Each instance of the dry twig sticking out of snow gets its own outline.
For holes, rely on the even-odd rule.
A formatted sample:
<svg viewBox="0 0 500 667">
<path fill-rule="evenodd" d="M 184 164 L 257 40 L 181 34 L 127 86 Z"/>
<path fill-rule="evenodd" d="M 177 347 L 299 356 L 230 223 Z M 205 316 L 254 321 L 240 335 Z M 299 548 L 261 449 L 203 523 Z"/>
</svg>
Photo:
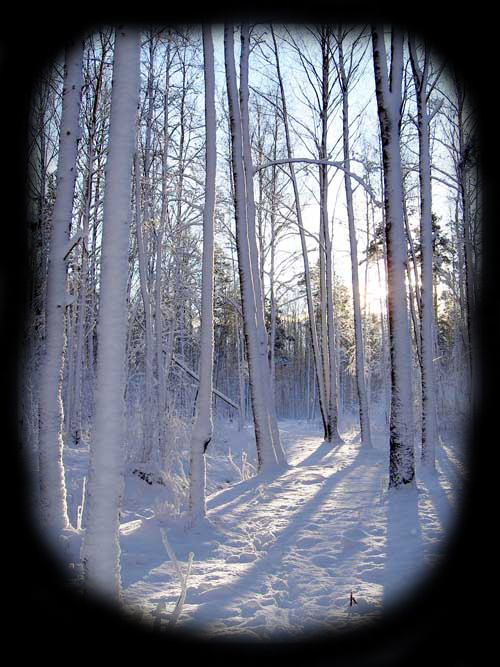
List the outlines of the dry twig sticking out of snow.
<svg viewBox="0 0 500 667">
<path fill-rule="evenodd" d="M 175 567 L 181 586 L 181 592 L 169 622 L 169 627 L 173 627 L 177 621 L 182 611 L 186 596 L 187 590 L 187 584 L 194 556 L 193 552 L 189 552 L 187 567 L 185 575 L 182 572 L 178 561 L 168 541 L 166 533 L 164 529 L 161 529 L 162 540 L 168 555 Z"/>
</svg>

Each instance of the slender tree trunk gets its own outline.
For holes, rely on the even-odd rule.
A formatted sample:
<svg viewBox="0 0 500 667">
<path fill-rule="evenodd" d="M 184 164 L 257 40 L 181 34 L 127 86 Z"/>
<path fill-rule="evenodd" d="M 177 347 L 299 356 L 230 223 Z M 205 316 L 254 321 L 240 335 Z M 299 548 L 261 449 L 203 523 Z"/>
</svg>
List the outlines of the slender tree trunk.
<svg viewBox="0 0 500 667">
<path fill-rule="evenodd" d="M 334 443 L 342 442 L 338 429 L 337 365 L 336 361 L 334 316 L 333 287 L 332 245 L 330 237 L 328 214 L 328 168 L 326 164 L 322 164 L 319 168 L 320 198 L 320 236 L 323 247 L 320 251 L 320 281 L 323 364 L 328 400 L 328 413 L 327 440 Z M 330 36 L 328 27 L 323 26 L 321 40 L 323 56 L 322 73 L 322 86 L 321 131 L 320 160 L 327 160 L 328 155 L 327 142 L 330 96 Z"/>
<path fill-rule="evenodd" d="M 143 418 L 143 440 L 141 456 L 141 462 L 147 462 L 151 459 L 153 443 L 153 437 L 152 433 L 153 427 L 152 421 L 153 417 L 152 403 L 153 371 L 153 335 L 151 305 L 150 296 L 147 282 L 146 265 L 146 257 L 144 245 L 143 231 L 144 225 L 141 230 L 141 212 L 140 208 L 141 196 L 141 188 L 138 153 L 136 151 L 135 160 L 135 198 L 136 204 L 135 217 L 140 283 L 141 293 L 145 317 L 145 343 L 144 356 L 145 378 L 145 400 Z"/>
<path fill-rule="evenodd" d="M 151 168 L 151 137 L 154 101 L 153 96 L 153 69 L 154 57 L 153 40 L 151 35 L 149 50 L 149 66 L 147 86 L 147 102 L 146 127 L 144 151 L 144 185 L 142 202 L 143 206 L 143 213 L 141 217 L 141 181 L 138 149 L 139 145 L 139 132 L 137 136 L 137 146 L 135 159 L 136 197 L 136 213 L 135 217 L 141 294 L 143 303 L 145 320 L 145 346 L 144 353 L 145 383 L 144 392 L 145 400 L 143 418 L 143 442 L 141 459 L 144 463 L 150 461 L 153 451 L 153 390 L 154 344 L 151 297 L 148 282 L 147 259 L 147 239 L 149 235 L 148 225 L 150 224 L 151 212 L 150 172 Z"/>
<path fill-rule="evenodd" d="M 360 290 L 359 281 L 357 243 L 354 216 L 353 196 L 350 175 L 346 172 L 350 172 L 349 112 L 348 88 L 349 84 L 346 74 L 344 64 L 342 39 L 340 38 L 338 43 L 339 47 L 338 56 L 342 87 L 343 152 L 345 169 L 344 178 L 349 231 L 353 301 L 355 347 L 356 381 L 359 408 L 360 428 L 362 444 L 368 447 L 372 446 L 369 414 L 365 378 L 365 367 L 361 309 L 360 304 Z"/>
<path fill-rule="evenodd" d="M 250 254 L 246 199 L 241 117 L 239 108 L 234 55 L 234 43 L 233 26 L 225 24 L 224 32 L 225 62 L 232 150 L 231 152 L 235 197 L 236 237 L 244 327 L 249 366 L 250 390 L 254 420 L 259 472 L 275 467 L 277 463 L 270 426 L 269 415 L 262 389 L 264 385 L 263 368 L 260 358 L 256 313 L 256 302 Z"/>
<path fill-rule="evenodd" d="M 433 246 L 430 151 L 429 140 L 429 118 L 427 106 L 427 86 L 429 55 L 426 48 L 424 67 L 420 68 L 414 43 L 410 37 L 410 54 L 416 93 L 419 142 L 420 217 L 420 232 L 422 253 L 421 276 L 421 371 L 422 393 L 422 462 L 430 467 L 435 468 L 435 447 L 437 434 L 436 415 L 436 396 L 433 361 L 434 341 L 434 318 L 432 298 L 433 294 Z"/>
<path fill-rule="evenodd" d="M 84 199 L 83 224 L 81 248 L 81 261 L 79 293 L 76 339 L 75 366 L 74 397 L 69 429 L 69 433 L 76 445 L 80 442 L 82 427 L 82 382 L 84 343 L 84 332 L 86 320 L 87 302 L 88 298 L 87 289 L 89 265 L 89 253 L 88 249 L 90 221 L 90 210 L 92 199 L 92 190 L 95 149 L 95 136 L 97 121 L 97 114 L 104 67 L 104 53 L 99 65 L 89 129 L 85 192 Z"/>
<path fill-rule="evenodd" d="M 59 146 L 57 193 L 53 211 L 46 300 L 46 349 L 41 371 L 41 386 L 39 406 L 39 472 L 41 517 L 45 528 L 56 533 L 70 526 L 67 512 L 66 493 L 62 455 L 64 419 L 61 394 L 64 363 L 66 288 L 66 257 L 75 188 L 77 147 L 79 132 L 80 93 L 82 80 L 83 43 L 77 43 L 66 48 L 62 113 Z"/>
<path fill-rule="evenodd" d="M 167 45 L 166 68 L 166 83 L 164 101 L 164 120 L 163 135 L 164 139 L 162 165 L 162 188 L 160 222 L 157 237 L 157 251 L 155 285 L 155 323 L 156 345 L 156 356 L 158 379 L 158 435 L 160 456 L 163 456 L 165 449 L 165 424 L 167 403 L 166 392 L 166 385 L 167 371 L 163 351 L 163 337 L 162 298 L 163 245 L 163 241 L 168 217 L 168 204 L 167 187 L 169 136 L 169 118 L 170 84 L 171 48 L 170 36 Z"/>
<path fill-rule="evenodd" d="M 277 421 L 274 397 L 271 390 L 272 389 L 268 357 L 268 337 L 265 325 L 263 287 L 261 280 L 255 223 L 255 208 L 253 184 L 253 168 L 251 152 L 249 125 L 248 96 L 248 69 L 249 47 L 249 32 L 248 25 L 244 24 L 241 28 L 240 88 L 240 103 L 243 155 L 246 190 L 248 240 L 250 253 L 251 271 L 254 290 L 258 341 L 259 359 L 262 369 L 262 385 L 260 389 L 263 393 L 269 416 L 270 428 L 273 446 L 278 463 L 282 465 L 286 464 L 286 457 L 282 445 Z"/>
<path fill-rule="evenodd" d="M 239 395 L 239 413 L 238 430 L 242 431 L 245 425 L 246 409 L 245 382 L 243 368 L 245 355 L 244 350 L 244 341 L 242 333 L 239 327 L 236 327 L 237 348 L 238 362 L 238 373 Z"/>
<path fill-rule="evenodd" d="M 372 27 L 373 59 L 379 120 L 381 133 L 384 173 L 384 194 L 387 253 L 388 301 L 391 371 L 390 457 L 389 476 L 389 488 L 397 488 L 413 482 L 415 474 L 414 451 L 414 431 L 412 401 L 412 377 L 411 348 L 405 280 L 407 257 L 407 246 L 404 229 L 403 198 L 403 185 L 400 149 L 401 93 L 403 65 L 403 35 L 393 27 L 390 74 L 387 70 L 386 52 L 382 28 Z"/>
<path fill-rule="evenodd" d="M 127 324 L 127 290 L 132 174 L 135 140 L 136 115 L 139 101 L 140 31 L 131 27 L 117 27 L 115 35 L 112 99 L 104 203 L 98 334 L 97 378 L 94 428 L 90 451 L 90 462 L 86 502 L 88 506 L 87 524 L 83 548 L 83 558 L 86 587 L 116 599 L 120 597 L 120 566 L 119 517 L 123 487 L 123 448 L 125 437 L 124 400 L 125 382 L 125 356 Z"/>
<path fill-rule="evenodd" d="M 205 453 L 212 436 L 212 391 L 214 340 L 213 306 L 214 290 L 214 222 L 216 166 L 216 125 L 214 55 L 211 27 L 203 24 L 206 141 L 205 204 L 203 214 L 202 296 L 201 311 L 200 369 L 200 378 L 197 403 L 197 414 L 192 436 L 190 472 L 190 514 L 192 523 L 206 516 L 206 507 L 205 488 L 206 484 Z"/>
</svg>

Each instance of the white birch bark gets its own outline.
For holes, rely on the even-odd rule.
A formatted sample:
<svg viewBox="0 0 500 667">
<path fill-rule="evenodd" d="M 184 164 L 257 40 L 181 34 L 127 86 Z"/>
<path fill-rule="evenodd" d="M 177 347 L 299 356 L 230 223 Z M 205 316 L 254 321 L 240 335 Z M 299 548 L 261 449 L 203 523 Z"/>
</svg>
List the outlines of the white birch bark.
<svg viewBox="0 0 500 667">
<path fill-rule="evenodd" d="M 350 247 L 353 302 L 356 376 L 356 385 L 358 397 L 361 441 L 364 446 L 371 447 L 372 443 L 365 376 L 364 343 L 363 339 L 358 266 L 358 257 L 355 224 L 352 186 L 349 174 L 351 170 L 350 163 L 349 112 L 349 81 L 345 70 L 342 34 L 338 36 L 338 64 L 342 94 L 343 151 L 345 169 L 344 176 Z"/>
<path fill-rule="evenodd" d="M 205 204 L 203 214 L 202 290 L 201 301 L 201 329 L 200 344 L 199 385 L 196 409 L 196 419 L 192 434 L 190 468 L 190 498 L 189 503 L 190 519 L 193 523 L 206 516 L 206 470 L 205 453 L 212 436 L 213 425 L 212 420 L 212 399 L 214 336 L 213 304 L 214 294 L 214 222 L 216 166 L 216 126 L 214 52 L 211 27 L 203 24 L 204 75 L 205 99 L 205 131 L 206 135 L 205 174 Z"/>
<path fill-rule="evenodd" d="M 64 421 L 61 391 L 64 364 L 66 288 L 66 255 L 71 223 L 76 173 L 77 144 L 79 136 L 79 117 L 82 76 L 83 44 L 77 43 L 68 47 L 66 51 L 61 126 L 60 131 L 56 197 L 53 211 L 46 297 L 46 350 L 41 372 L 41 386 L 39 408 L 39 462 L 40 508 L 42 521 L 46 529 L 56 532 L 69 527 L 63 464 L 62 458 Z"/>
<path fill-rule="evenodd" d="M 411 346 L 405 280 L 407 257 L 407 244 L 405 236 L 403 208 L 403 185 L 400 148 L 401 92 L 403 65 L 403 35 L 393 27 L 392 36 L 390 73 L 388 73 L 383 28 L 374 26 L 372 30 L 372 39 L 375 82 L 383 154 L 385 221 L 387 252 L 388 303 L 391 369 L 390 459 L 389 472 L 389 488 L 397 488 L 413 482 L 415 474 L 414 451 L 414 426 L 413 422 Z"/>
<path fill-rule="evenodd" d="M 135 160 L 136 195 L 136 213 L 135 217 L 139 268 L 140 286 L 144 310 L 145 322 L 145 346 L 144 351 L 145 385 L 144 391 L 145 399 L 143 415 L 143 443 L 141 459 L 144 462 L 149 462 L 151 458 L 153 449 L 153 376 L 154 354 L 155 350 L 153 334 L 152 308 L 150 291 L 147 276 L 147 249 L 148 225 L 150 224 L 151 212 L 150 200 L 151 196 L 150 178 L 151 162 L 151 140 L 153 113 L 153 65 L 154 59 L 153 36 L 150 36 L 147 89 L 146 93 L 147 101 L 146 128 L 144 150 L 144 185 L 142 203 L 143 213 L 141 217 L 141 184 L 139 158 L 137 145 Z"/>
<path fill-rule="evenodd" d="M 270 221 L 271 233 L 270 250 L 271 254 L 270 263 L 270 299 L 271 321 L 270 344 L 270 356 L 271 384 L 273 395 L 275 395 L 275 376 L 276 372 L 275 363 L 276 325 L 277 314 L 276 310 L 275 277 L 276 239 L 276 166 L 272 167 L 271 186 L 271 204 Z M 275 121 L 273 141 L 273 158 L 276 159 L 277 141 L 277 132 L 278 128 L 276 116 Z"/>
<path fill-rule="evenodd" d="M 116 598 L 120 597 L 120 568 L 119 515 L 123 490 L 123 448 L 125 437 L 124 402 L 125 380 L 125 355 L 127 324 L 127 291 L 129 236 L 131 221 L 131 194 L 136 118 L 139 96 L 140 32 L 135 27 L 116 27 L 115 38 L 109 143 L 105 182 L 98 333 L 97 374 L 95 401 L 95 418 L 90 453 L 90 463 L 87 490 L 88 515 L 83 547 L 83 558 L 86 588 Z"/>
<path fill-rule="evenodd" d="M 69 429 L 69 434 L 75 445 L 79 444 L 82 428 L 82 385 L 84 342 L 84 331 L 85 327 L 88 295 L 87 290 L 89 266 L 89 247 L 90 210 L 92 199 L 93 174 L 95 151 L 95 137 L 97 121 L 97 113 L 103 74 L 105 56 L 103 54 L 100 62 L 93 100 L 89 131 L 84 202 L 81 249 L 81 261 L 78 308 L 76 328 L 76 348 L 75 352 L 74 393 Z M 98 189 L 95 193 L 98 197 Z"/>
<path fill-rule="evenodd" d="M 262 377 L 260 390 L 264 393 L 265 401 L 269 415 L 269 420 L 273 446 L 278 463 L 286 465 L 286 457 L 282 445 L 278 427 L 268 359 L 268 337 L 265 324 L 264 312 L 263 289 L 259 260 L 255 222 L 255 208 L 253 182 L 253 167 L 251 153 L 249 122 L 248 94 L 249 44 L 249 27 L 245 23 L 241 28 L 240 88 L 240 106 L 244 168 L 246 183 L 247 224 L 251 269 L 254 288 L 259 356 Z"/>
<path fill-rule="evenodd" d="M 320 287 L 321 309 L 321 325 L 323 352 L 323 363 L 328 401 L 327 441 L 335 443 L 342 442 L 338 429 L 338 399 L 337 370 L 335 344 L 333 289 L 332 243 L 330 238 L 328 214 L 328 168 L 326 164 L 322 164 L 319 168 L 320 202 L 320 235 L 323 245 L 320 251 Z M 327 150 L 330 96 L 330 48 L 329 27 L 322 27 L 321 41 L 322 51 L 322 70 L 321 93 L 322 97 L 321 120 L 321 129 L 320 160 L 327 160 Z"/>
<path fill-rule="evenodd" d="M 246 186 L 244 166 L 241 117 L 239 108 L 234 55 L 234 43 L 233 26 L 226 24 L 224 30 L 224 43 L 226 76 L 231 134 L 231 155 L 234 185 L 237 248 L 244 327 L 249 366 L 249 380 L 255 431 L 259 472 L 273 468 L 277 463 L 271 432 L 268 412 L 263 392 L 262 364 L 259 359 L 259 348 L 256 316 L 256 300 L 250 255 L 247 215 Z"/>
<path fill-rule="evenodd" d="M 145 378 L 145 399 L 143 417 L 143 442 L 141 456 L 141 462 L 148 462 L 151 458 L 153 443 L 152 425 L 153 413 L 152 407 L 153 365 L 153 340 L 152 317 L 150 295 L 147 283 L 147 260 L 145 252 L 143 233 L 144 223 L 141 227 L 141 212 L 140 208 L 141 196 L 141 187 L 138 154 L 135 154 L 135 198 L 136 202 L 135 211 L 135 217 L 139 271 L 141 293 L 145 317 L 145 341 L 144 356 Z"/>
<path fill-rule="evenodd" d="M 419 65 L 414 39 L 409 37 L 410 56 L 417 100 L 417 123 L 419 138 L 420 221 L 420 233 L 422 254 L 420 303 L 421 307 L 421 370 L 422 392 L 422 462 L 433 468 L 435 464 L 435 446 L 437 433 L 436 422 L 436 397 L 433 362 L 434 338 L 434 318 L 432 298 L 433 288 L 433 243 L 432 220 L 431 175 L 429 136 L 429 115 L 427 105 L 427 91 L 429 60 L 429 53 L 426 47 L 423 69 Z"/>
<path fill-rule="evenodd" d="M 168 218 L 168 185 L 167 181 L 168 167 L 169 133 L 170 74 L 171 60 L 170 34 L 167 45 L 166 64 L 166 80 L 164 102 L 164 118 L 163 135 L 164 139 L 162 163 L 162 179 L 161 208 L 159 229 L 157 233 L 157 247 L 155 289 L 155 324 L 156 346 L 156 356 L 158 380 L 158 412 L 159 428 L 158 433 L 160 457 L 162 458 L 165 451 L 165 424 L 167 404 L 166 387 L 167 370 L 163 350 L 163 322 L 161 305 L 162 301 L 163 242 L 164 235 Z M 168 357 L 168 364 L 171 359 L 171 353 Z"/>
<path fill-rule="evenodd" d="M 244 349 L 244 341 L 241 329 L 237 323 L 236 330 L 237 351 L 238 369 L 239 406 L 238 419 L 238 430 L 241 431 L 245 428 L 246 406 L 245 381 L 243 369 L 245 356 Z"/>
</svg>

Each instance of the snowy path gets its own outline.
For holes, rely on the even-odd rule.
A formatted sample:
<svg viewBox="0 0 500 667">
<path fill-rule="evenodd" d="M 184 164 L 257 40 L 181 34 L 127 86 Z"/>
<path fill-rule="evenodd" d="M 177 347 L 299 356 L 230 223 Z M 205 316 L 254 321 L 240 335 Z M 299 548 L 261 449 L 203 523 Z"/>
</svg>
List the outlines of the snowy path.
<svg viewBox="0 0 500 667">
<path fill-rule="evenodd" d="M 355 433 L 343 433 L 346 444 L 333 448 L 325 443 L 303 422 L 286 422 L 280 425 L 291 467 L 275 479 L 253 478 L 212 494 L 208 502 L 210 524 L 188 531 L 179 523 L 162 524 L 179 561 L 184 568 L 191 550 L 195 554 L 185 606 L 179 624 L 201 632 L 232 634 L 264 638 L 334 624 L 337 628 L 362 613 L 376 613 L 382 604 L 408 590 L 420 572 L 426 572 L 439 553 L 445 528 L 449 527 L 459 487 L 465 473 L 453 449 L 448 445 L 438 448 L 437 477 L 418 470 L 418 491 L 387 492 L 387 437 L 375 434 L 375 448 L 367 453 L 360 448 Z M 179 594 L 179 582 L 162 546 L 159 521 L 154 519 L 132 521 L 122 525 L 122 573 L 127 601 L 151 612 L 159 601 L 165 601 L 167 613 L 172 610 Z M 359 604 L 348 608 L 351 590 Z"/>
</svg>

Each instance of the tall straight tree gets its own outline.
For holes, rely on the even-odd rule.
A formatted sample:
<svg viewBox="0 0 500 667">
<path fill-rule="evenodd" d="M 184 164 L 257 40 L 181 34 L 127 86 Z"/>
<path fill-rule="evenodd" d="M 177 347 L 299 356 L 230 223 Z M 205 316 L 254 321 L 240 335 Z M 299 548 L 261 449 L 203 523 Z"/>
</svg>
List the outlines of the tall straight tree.
<svg viewBox="0 0 500 667">
<path fill-rule="evenodd" d="M 355 59 L 355 49 L 359 41 L 355 39 L 351 47 L 347 65 L 344 53 L 344 47 L 349 31 L 340 25 L 335 36 L 338 49 L 336 65 L 338 69 L 342 98 L 343 154 L 345 167 L 344 176 L 350 247 L 353 302 L 355 349 L 356 385 L 358 398 L 361 438 L 362 444 L 368 447 L 372 447 L 370 422 L 365 377 L 364 345 L 363 340 L 358 265 L 358 255 L 354 213 L 353 194 L 350 173 L 349 98 L 349 90 L 359 63 Z"/>
<path fill-rule="evenodd" d="M 265 325 L 263 287 L 259 265 L 255 220 L 255 207 L 253 183 L 253 168 L 251 152 L 248 99 L 249 95 L 249 28 L 247 24 L 242 24 L 241 29 L 240 86 L 240 105 L 244 170 L 246 182 L 247 222 L 251 269 L 254 287 L 255 306 L 259 351 L 259 360 L 262 367 L 262 381 L 261 390 L 264 394 L 269 416 L 270 427 L 274 450 L 278 463 L 286 465 L 286 457 L 282 446 L 277 422 L 270 370 L 268 363 L 268 336 Z"/>
<path fill-rule="evenodd" d="M 332 34 L 330 26 L 321 26 L 319 33 L 319 38 L 322 54 L 321 83 L 321 138 L 319 144 L 319 182 L 320 192 L 319 196 L 320 214 L 320 275 L 321 327 L 323 358 L 323 367 L 325 374 L 325 382 L 328 398 L 328 410 L 327 441 L 335 443 L 343 442 L 338 429 L 338 410 L 337 369 L 335 345 L 335 335 L 333 293 L 333 269 L 332 242 L 329 228 L 328 209 L 328 166 L 326 162 L 328 158 L 328 129 L 330 117 L 331 98 L 330 67 L 332 44 Z"/>
<path fill-rule="evenodd" d="M 66 46 L 65 68 L 59 148 L 56 197 L 52 216 L 51 237 L 47 281 L 46 308 L 46 351 L 41 373 L 41 386 L 39 410 L 39 466 L 40 504 L 42 520 L 48 530 L 60 531 L 70 526 L 67 510 L 66 493 L 62 456 L 64 420 L 61 393 L 65 346 L 65 309 L 67 304 L 66 281 L 67 268 L 66 260 L 71 248 L 70 233 L 75 186 L 77 149 L 79 130 L 80 97 L 82 82 L 83 43 L 79 42 Z"/>
<path fill-rule="evenodd" d="M 201 339 L 200 343 L 199 384 L 196 419 L 192 436 L 190 476 L 190 515 L 193 522 L 206 516 L 205 487 L 206 483 L 205 453 L 212 436 L 212 391 L 213 377 L 214 331 L 213 301 L 214 297 L 214 226 L 216 163 L 216 126 L 214 52 L 211 27 L 204 24 L 202 30 L 203 35 L 204 67 L 206 144 L 205 149 L 205 203 L 203 213 L 202 295 L 201 312 Z"/>
<path fill-rule="evenodd" d="M 317 154 L 317 158 L 304 161 L 318 165 L 319 195 L 319 336 L 326 412 L 327 416 L 325 432 L 325 440 L 338 444 L 342 442 L 338 427 L 338 379 L 335 342 L 336 336 L 333 297 L 333 249 L 328 212 L 329 169 L 334 163 L 328 160 L 328 132 L 332 117 L 332 108 L 335 102 L 332 93 L 331 68 L 333 45 L 332 26 L 324 24 L 316 26 L 310 31 L 320 49 L 320 61 L 317 65 L 303 53 L 304 44 L 298 44 L 292 36 L 291 41 L 299 57 L 314 94 L 314 101 L 309 100 L 308 104 L 317 117 L 313 134 L 314 150 Z"/>
<path fill-rule="evenodd" d="M 144 356 L 145 378 L 145 400 L 143 424 L 143 444 L 141 458 L 142 462 L 148 462 L 151 458 L 153 446 L 153 376 L 154 354 L 153 329 L 153 318 L 150 289 L 148 284 L 147 269 L 147 229 L 151 222 L 151 168 L 152 156 L 151 141 L 154 99 L 153 90 L 154 40 L 151 30 L 149 41 L 149 52 L 148 73 L 146 93 L 147 105 L 145 141 L 144 146 L 144 187 L 141 188 L 139 152 L 139 131 L 137 135 L 137 149 L 135 158 L 136 202 L 136 213 L 135 217 L 139 268 L 140 286 L 144 311 L 145 341 Z M 142 216 L 141 213 L 141 191 L 143 192 L 142 203 Z"/>
<path fill-rule="evenodd" d="M 400 139 L 402 99 L 403 49 L 403 33 L 393 26 L 391 37 L 391 64 L 388 72 L 383 26 L 372 26 L 372 40 L 375 83 L 382 147 L 384 182 L 385 231 L 387 250 L 388 307 L 391 371 L 390 455 L 389 476 L 389 488 L 398 488 L 413 481 L 415 476 L 413 411 L 412 406 L 412 374 L 411 345 L 406 293 L 405 276 L 407 257 L 407 243 L 405 235 L 403 203 L 403 181 L 401 163 Z"/>
<path fill-rule="evenodd" d="M 87 488 L 88 517 L 83 547 L 83 558 L 86 587 L 119 599 L 121 590 L 120 575 L 119 516 L 123 487 L 123 448 L 125 437 L 124 402 L 125 380 L 125 358 L 127 327 L 127 284 L 131 203 L 132 169 L 135 147 L 135 123 L 139 97 L 140 32 L 137 28 L 118 26 L 115 33 L 112 94 L 108 152 L 104 198 L 101 262 L 97 368 L 94 427 L 90 450 L 90 464 Z"/>
<path fill-rule="evenodd" d="M 256 316 L 256 307 L 255 286 L 253 277 L 249 243 L 249 235 L 247 213 L 247 198 L 242 133 L 242 125 L 238 94 L 234 53 L 234 29 L 232 24 L 226 24 L 224 30 L 224 43 L 226 78 L 231 136 L 231 160 L 233 176 L 236 226 L 236 236 L 244 328 L 249 367 L 249 380 L 255 431 L 259 470 L 264 471 L 276 466 L 277 459 L 273 444 L 269 412 L 262 389 L 264 385 L 263 366 L 260 360 L 260 354 Z"/>
<path fill-rule="evenodd" d="M 424 64 L 420 65 L 414 38 L 411 34 L 409 41 L 410 57 L 415 87 L 417 106 L 417 124 L 419 141 L 420 218 L 421 268 L 420 309 L 421 313 L 420 326 L 422 402 L 422 462 L 434 468 L 435 462 L 436 416 L 434 370 L 433 365 L 434 333 L 433 284 L 433 246 L 430 151 L 429 136 L 430 115 L 428 109 L 428 81 L 430 61 L 429 47 L 424 46 Z"/>
<path fill-rule="evenodd" d="M 72 400 L 68 434 L 76 445 L 80 442 L 82 428 L 82 391 L 84 348 L 84 330 L 87 319 L 88 298 L 89 250 L 89 236 L 96 152 L 98 115 L 105 62 L 109 45 L 102 40 L 102 49 L 99 58 L 96 58 L 96 48 L 89 49 L 87 55 L 87 79 L 85 88 L 89 113 L 87 120 L 87 140 L 88 144 L 84 195 L 83 200 L 81 258 L 81 263 L 77 318 L 75 335 L 76 339 L 74 369 L 74 396 Z M 95 61 L 93 72 L 90 66 L 91 55 Z"/>
<path fill-rule="evenodd" d="M 156 260 L 155 287 L 155 324 L 156 346 L 156 357 L 158 380 L 158 430 L 159 452 L 165 452 L 165 414 L 167 405 L 166 386 L 167 368 L 164 360 L 163 341 L 162 296 L 163 239 L 169 219 L 168 208 L 168 166 L 169 132 L 170 79 L 170 71 L 172 63 L 171 46 L 171 35 L 169 30 L 167 36 L 165 67 L 165 88 L 163 110 L 163 152 L 161 166 L 161 208 L 159 225 L 156 242 L 157 249 Z M 171 353 L 166 357 L 170 363 Z"/>
</svg>

